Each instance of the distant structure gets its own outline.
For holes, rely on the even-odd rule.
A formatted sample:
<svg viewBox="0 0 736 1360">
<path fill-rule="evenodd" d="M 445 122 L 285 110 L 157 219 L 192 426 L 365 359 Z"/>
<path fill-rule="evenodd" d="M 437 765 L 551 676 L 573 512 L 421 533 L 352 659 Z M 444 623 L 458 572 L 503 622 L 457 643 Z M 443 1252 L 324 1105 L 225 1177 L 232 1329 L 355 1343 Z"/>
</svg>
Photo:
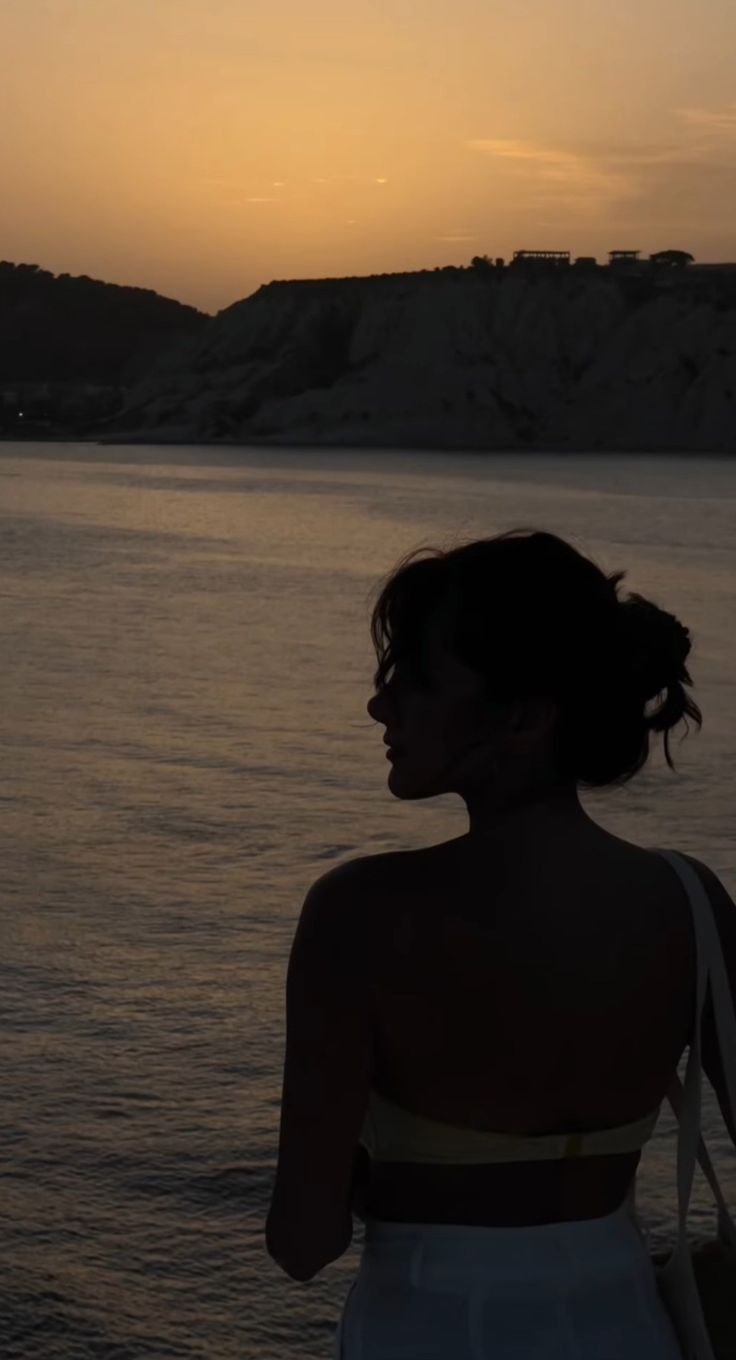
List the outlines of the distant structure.
<svg viewBox="0 0 736 1360">
<path fill-rule="evenodd" d="M 616 250 L 608 251 L 608 267 L 614 270 L 630 270 L 635 276 L 652 276 L 656 267 L 656 277 L 661 280 L 663 275 L 683 269 L 694 263 L 694 256 L 688 252 L 679 250 L 665 250 L 653 253 L 646 259 L 641 259 L 641 250 Z M 523 249 L 514 251 L 510 267 L 538 267 L 567 268 L 573 263 L 569 251 Z M 471 266 L 477 270 L 504 270 L 505 262 L 501 257 L 493 260 L 487 255 L 472 257 Z M 600 268 L 596 257 L 583 255 L 575 258 L 574 267 L 579 270 L 595 270 Z M 717 268 L 728 268 L 735 267 L 723 264 Z"/>
<path fill-rule="evenodd" d="M 690 264 L 694 263 L 694 257 L 691 253 L 684 251 L 671 249 L 652 253 L 649 258 L 651 263 L 658 266 L 664 266 L 670 268 L 683 268 Z"/>
<path fill-rule="evenodd" d="M 557 267 L 570 266 L 571 256 L 569 251 L 529 250 L 516 250 L 513 255 L 512 265 L 535 265 L 542 264 Z"/>
</svg>

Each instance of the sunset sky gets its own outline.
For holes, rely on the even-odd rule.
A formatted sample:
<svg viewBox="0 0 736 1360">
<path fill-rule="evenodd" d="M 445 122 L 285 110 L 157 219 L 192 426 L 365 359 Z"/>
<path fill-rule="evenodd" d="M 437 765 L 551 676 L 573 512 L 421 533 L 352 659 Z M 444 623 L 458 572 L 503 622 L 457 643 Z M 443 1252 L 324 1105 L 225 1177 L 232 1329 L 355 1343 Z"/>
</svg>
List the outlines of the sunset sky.
<svg viewBox="0 0 736 1360">
<path fill-rule="evenodd" d="M 214 312 L 275 278 L 339 276 L 467 263 L 474 254 L 510 256 L 515 248 L 558 248 L 605 258 L 609 248 L 685 248 L 702 260 L 736 259 L 736 0 L 244 0 L 0 0 L 0 258 L 148 288 Z"/>
</svg>

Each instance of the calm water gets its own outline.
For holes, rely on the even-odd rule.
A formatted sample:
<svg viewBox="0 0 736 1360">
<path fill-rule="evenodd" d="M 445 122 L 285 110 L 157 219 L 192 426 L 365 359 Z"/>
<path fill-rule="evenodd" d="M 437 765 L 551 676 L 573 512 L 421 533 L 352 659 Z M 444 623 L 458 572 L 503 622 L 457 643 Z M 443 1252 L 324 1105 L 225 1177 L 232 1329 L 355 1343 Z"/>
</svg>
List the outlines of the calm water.
<svg viewBox="0 0 736 1360">
<path fill-rule="evenodd" d="M 368 634 L 369 591 L 407 549 L 529 524 L 559 532 L 684 619 L 695 635 L 692 670 L 705 727 L 672 749 L 679 773 L 670 774 L 661 755 L 624 792 L 584 796 L 589 811 L 610 828 L 642 844 L 677 847 L 707 860 L 735 893 L 736 691 L 736 461 L 706 458 L 463 455 L 38 445 L 0 444 L 0 585 L 4 650 L 0 703 L 3 896 L 1 905 L 0 1354 L 7 1360 L 139 1360 L 146 1356 L 212 1360 L 323 1360 L 331 1355 L 337 1313 L 358 1259 L 360 1235 L 347 1255 L 306 1286 L 292 1283 L 268 1260 L 261 1241 L 277 1138 L 285 965 L 305 890 L 330 864 L 356 855 L 430 843 L 466 829 L 459 799 L 400 804 L 387 791 L 382 732 L 365 713 L 374 661 Z M 674 1120 L 666 1108 L 640 1169 L 638 1199 L 658 1243 L 674 1226 Z M 708 1087 L 703 1124 L 729 1200 L 736 1200 L 736 1161 Z M 692 1227 L 709 1229 L 713 1211 L 698 1171 Z"/>
</svg>

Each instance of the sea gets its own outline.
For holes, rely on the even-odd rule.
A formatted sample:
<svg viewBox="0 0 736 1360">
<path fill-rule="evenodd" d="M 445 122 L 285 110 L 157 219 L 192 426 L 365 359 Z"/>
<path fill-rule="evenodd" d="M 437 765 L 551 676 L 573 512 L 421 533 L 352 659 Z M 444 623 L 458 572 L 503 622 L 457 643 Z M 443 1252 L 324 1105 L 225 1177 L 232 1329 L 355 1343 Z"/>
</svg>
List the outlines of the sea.
<svg viewBox="0 0 736 1360">
<path fill-rule="evenodd" d="M 3 753 L 0 786 L 0 1356 L 6 1360 L 325 1360 L 332 1356 L 337 1319 L 360 1257 L 362 1224 L 346 1254 L 306 1284 L 289 1280 L 264 1251 L 264 1223 L 275 1169 L 283 1047 L 285 970 L 294 929 L 306 891 L 329 867 L 357 856 L 428 845 L 466 830 L 465 807 L 453 796 L 402 804 L 389 792 L 381 729 L 366 713 L 375 665 L 368 625 L 373 594 L 402 555 L 419 546 L 444 547 L 518 526 L 559 532 L 606 568 L 628 572 L 620 590 L 637 590 L 676 614 L 694 635 L 689 666 L 705 723 L 671 746 L 676 772 L 669 771 L 658 745 L 644 771 L 623 790 L 581 796 L 592 817 L 639 844 L 680 849 L 706 860 L 736 896 L 736 458 L 708 456 L 491 453 L 0 442 L 0 739 Z M 639 1170 L 637 1202 L 657 1248 L 671 1241 L 676 1225 L 675 1118 L 666 1106 Z M 702 1127 L 729 1203 L 736 1209 L 736 1155 L 706 1081 Z M 713 1199 L 698 1169 L 689 1222 L 695 1236 L 714 1229 Z"/>
</svg>

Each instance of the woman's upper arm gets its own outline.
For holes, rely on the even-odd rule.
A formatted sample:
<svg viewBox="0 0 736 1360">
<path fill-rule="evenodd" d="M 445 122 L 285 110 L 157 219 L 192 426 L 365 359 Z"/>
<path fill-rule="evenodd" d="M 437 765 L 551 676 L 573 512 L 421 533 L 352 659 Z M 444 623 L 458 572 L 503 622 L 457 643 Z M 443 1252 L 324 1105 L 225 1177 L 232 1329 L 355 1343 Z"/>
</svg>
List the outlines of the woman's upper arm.
<svg viewBox="0 0 736 1360">
<path fill-rule="evenodd" d="M 277 1176 L 267 1226 L 268 1249 L 297 1277 L 306 1278 L 345 1249 L 351 1234 L 350 1192 L 355 1156 L 372 1076 L 373 1038 L 370 985 L 361 944 L 361 876 L 354 860 L 323 876 L 307 893 L 292 946 L 287 973 L 286 1002 L 286 1036 Z"/>
</svg>

